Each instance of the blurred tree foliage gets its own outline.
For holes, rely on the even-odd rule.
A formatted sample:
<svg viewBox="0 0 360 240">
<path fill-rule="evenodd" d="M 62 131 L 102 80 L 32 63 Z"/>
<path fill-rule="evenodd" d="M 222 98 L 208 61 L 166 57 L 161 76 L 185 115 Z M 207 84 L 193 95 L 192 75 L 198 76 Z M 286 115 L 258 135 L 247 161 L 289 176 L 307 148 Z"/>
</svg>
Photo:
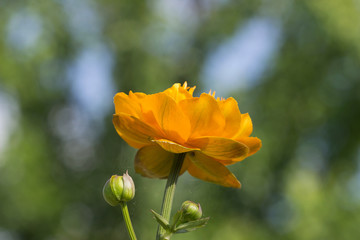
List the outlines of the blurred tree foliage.
<svg viewBox="0 0 360 240">
<path fill-rule="evenodd" d="M 179 207 L 182 201 L 189 199 L 201 203 L 205 216 L 212 216 L 208 226 L 202 229 L 173 239 L 317 239 L 357 239 L 360 234 L 360 123 L 360 6 L 358 1 L 347 0 L 263 1 L 208 1 L 204 0 L 174 1 L 55 0 L 19 1 L 1 0 L 0 6 L 0 128 L 0 239 L 128 239 L 120 210 L 109 207 L 102 199 L 102 186 L 112 173 L 122 173 L 128 168 L 137 186 L 135 200 L 129 205 L 138 239 L 154 239 L 156 231 L 156 224 L 148 209 L 159 210 L 165 181 L 161 180 L 144 179 L 134 173 L 133 160 L 135 152 L 118 137 L 111 123 L 113 93 L 120 91 L 138 91 L 150 93 L 164 90 L 175 82 L 188 81 L 190 85 L 198 85 L 198 94 L 206 84 L 201 78 L 204 65 L 213 50 L 232 37 L 237 28 L 253 18 L 263 17 L 279 21 L 281 28 L 278 51 L 274 54 L 266 71 L 252 88 L 235 88 L 230 94 L 238 100 L 241 112 L 250 112 L 254 125 L 254 135 L 263 139 L 263 147 L 258 154 L 230 168 L 244 185 L 241 190 L 228 189 L 200 181 L 186 174 L 180 178 L 174 208 Z M 94 75 L 92 66 L 110 65 L 109 91 L 101 92 L 91 80 Z M 78 75 L 77 69 L 80 59 L 89 59 L 91 65 Z M 86 98 L 80 97 L 90 91 Z"/>
</svg>

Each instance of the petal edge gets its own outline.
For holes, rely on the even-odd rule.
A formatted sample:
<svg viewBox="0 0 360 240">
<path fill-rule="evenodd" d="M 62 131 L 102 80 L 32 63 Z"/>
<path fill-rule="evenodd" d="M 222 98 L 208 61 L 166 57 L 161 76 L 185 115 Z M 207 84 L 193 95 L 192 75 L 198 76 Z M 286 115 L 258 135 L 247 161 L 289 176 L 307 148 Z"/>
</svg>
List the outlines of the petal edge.
<svg viewBox="0 0 360 240">
<path fill-rule="evenodd" d="M 188 169 L 189 174 L 199 179 L 221 185 L 227 187 L 240 188 L 241 184 L 233 174 L 222 164 L 214 159 L 203 154 L 199 152 L 195 152 L 192 154 L 187 154 L 186 159 L 190 162 Z"/>
<path fill-rule="evenodd" d="M 235 158 L 239 158 L 247 155 L 250 149 L 244 144 L 240 142 L 231 139 L 218 137 L 201 137 L 199 138 L 192 139 L 187 143 L 194 147 L 200 148 L 201 152 L 207 155 L 217 159 L 224 160 L 229 160 Z"/>
<path fill-rule="evenodd" d="M 184 146 L 169 140 L 163 139 L 159 139 L 155 140 L 151 140 L 156 143 L 165 150 L 174 153 L 181 153 L 188 152 L 196 150 L 201 150 L 198 148 L 192 148 L 186 147 Z"/>
</svg>

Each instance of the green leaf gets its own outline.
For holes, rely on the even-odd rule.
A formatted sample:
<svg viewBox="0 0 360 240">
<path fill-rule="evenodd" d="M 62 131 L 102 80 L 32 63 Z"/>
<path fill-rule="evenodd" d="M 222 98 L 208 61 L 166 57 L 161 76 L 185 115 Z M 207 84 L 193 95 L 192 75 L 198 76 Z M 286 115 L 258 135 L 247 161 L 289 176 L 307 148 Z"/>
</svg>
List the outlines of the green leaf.
<svg viewBox="0 0 360 240">
<path fill-rule="evenodd" d="M 166 231 L 170 231 L 170 227 L 168 221 L 163 217 L 159 214 L 152 210 L 151 211 L 153 214 L 156 220 Z"/>
<path fill-rule="evenodd" d="M 191 231 L 193 231 L 206 225 L 209 219 L 209 217 L 205 218 L 202 218 L 198 220 L 192 221 L 185 223 L 179 225 L 174 229 L 175 233 L 183 233 Z"/>
</svg>

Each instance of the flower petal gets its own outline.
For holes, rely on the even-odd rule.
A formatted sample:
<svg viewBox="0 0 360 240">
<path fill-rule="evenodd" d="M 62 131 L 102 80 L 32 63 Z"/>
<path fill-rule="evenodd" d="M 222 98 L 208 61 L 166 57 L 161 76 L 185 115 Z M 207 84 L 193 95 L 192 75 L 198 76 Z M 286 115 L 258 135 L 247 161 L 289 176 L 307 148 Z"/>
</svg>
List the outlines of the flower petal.
<svg viewBox="0 0 360 240">
<path fill-rule="evenodd" d="M 240 161 L 241 161 L 257 152 L 261 147 L 262 145 L 261 140 L 255 137 L 241 137 L 235 140 L 238 141 L 242 143 L 248 147 L 249 149 L 249 153 L 245 156 L 239 158 L 235 158 L 230 160 L 218 160 L 225 165 L 228 165 L 236 163 Z"/>
<path fill-rule="evenodd" d="M 229 187 L 240 188 L 241 186 L 240 182 L 236 178 L 226 167 L 214 159 L 205 155 L 198 151 L 197 151 L 186 154 L 186 160 L 190 162 L 188 169 L 189 174 L 193 176 L 202 180 L 222 185 L 222 186 Z"/>
<path fill-rule="evenodd" d="M 185 81 L 184 86 L 182 86 L 178 83 L 174 84 L 171 88 L 169 88 L 163 92 L 171 97 L 177 102 L 184 99 L 192 98 L 193 88 L 191 88 L 192 90 L 191 92 L 186 89 L 188 89 L 187 84 Z"/>
<path fill-rule="evenodd" d="M 183 112 L 185 113 L 190 120 L 191 126 L 191 137 L 210 136 L 219 136 L 222 134 L 225 124 L 225 120 L 223 116 L 215 99 L 210 94 L 203 93 L 200 97 L 196 98 L 186 99 L 179 102 Z"/>
<path fill-rule="evenodd" d="M 174 160 L 176 156 L 176 154 L 163 150 L 160 146 L 153 144 L 155 145 L 146 146 L 140 149 L 137 153 L 135 157 L 135 171 L 143 176 L 151 178 L 167 178 L 169 174 Z M 183 164 L 182 168 L 180 172 L 180 175 L 186 171 L 188 164 Z"/>
<path fill-rule="evenodd" d="M 188 152 L 196 150 L 201 150 L 198 148 L 192 148 L 186 147 L 176 143 L 169 140 L 163 139 L 160 139 L 156 140 L 151 140 L 156 143 L 160 146 L 165 150 L 174 153 L 181 153 Z"/>
<path fill-rule="evenodd" d="M 217 102 L 222 113 L 225 119 L 226 123 L 222 136 L 225 137 L 231 137 L 235 135 L 239 130 L 239 124 L 241 121 L 241 114 L 239 110 L 238 105 L 235 99 L 231 97 L 225 100 L 223 100 L 217 101 Z"/>
<path fill-rule="evenodd" d="M 132 98 L 128 95 L 122 92 L 119 92 L 121 93 L 117 93 L 114 97 L 115 113 L 115 114 L 122 113 L 124 113 L 140 118 L 141 112 L 141 108 L 136 98 Z"/>
<path fill-rule="evenodd" d="M 142 103 L 147 100 L 145 99 L 147 95 L 143 93 L 138 92 L 134 93 L 131 90 L 127 96 L 125 93 L 117 93 L 114 98 L 115 110 L 115 114 L 121 113 L 125 113 L 129 115 L 133 116 L 155 129 L 159 132 L 162 132 L 161 128 L 160 128 L 155 119 L 155 117 L 151 114 L 143 114 L 142 109 Z"/>
<path fill-rule="evenodd" d="M 139 102 L 140 101 L 146 97 L 146 94 L 145 93 L 137 92 L 133 93 L 131 90 L 129 93 L 129 97 L 134 100 Z"/>
<path fill-rule="evenodd" d="M 169 139 L 179 143 L 184 143 L 188 138 L 190 134 L 190 122 L 173 99 L 165 93 L 157 93 L 159 94 L 148 95 L 142 103 L 142 108 L 143 114 L 148 115 L 153 115 L 156 121 L 159 126 L 163 131 L 167 137 Z"/>
<path fill-rule="evenodd" d="M 218 137 L 199 137 L 201 138 L 191 139 L 188 143 L 189 145 L 200 148 L 202 153 L 220 160 L 229 160 L 235 158 L 239 158 L 247 155 L 250 149 L 244 144 L 240 142 L 231 139 Z"/>
<path fill-rule="evenodd" d="M 249 156 L 255 153 L 261 148 L 262 144 L 261 140 L 259 138 L 255 137 L 241 137 L 236 139 L 236 141 L 237 141 L 244 144 L 245 145 L 249 148 L 249 152 L 247 156 Z"/>
<path fill-rule="evenodd" d="M 251 119 L 248 113 L 244 113 L 246 114 L 241 114 L 241 120 L 239 129 L 237 133 L 236 134 L 235 138 L 243 136 L 248 137 L 252 133 L 253 129 L 253 127 Z"/>
<path fill-rule="evenodd" d="M 135 148 L 140 148 L 146 145 L 150 145 L 153 137 L 157 137 L 160 138 L 159 134 L 155 130 L 145 123 L 134 117 L 123 113 L 113 114 L 113 123 L 116 130 L 119 135 L 131 146 Z"/>
</svg>

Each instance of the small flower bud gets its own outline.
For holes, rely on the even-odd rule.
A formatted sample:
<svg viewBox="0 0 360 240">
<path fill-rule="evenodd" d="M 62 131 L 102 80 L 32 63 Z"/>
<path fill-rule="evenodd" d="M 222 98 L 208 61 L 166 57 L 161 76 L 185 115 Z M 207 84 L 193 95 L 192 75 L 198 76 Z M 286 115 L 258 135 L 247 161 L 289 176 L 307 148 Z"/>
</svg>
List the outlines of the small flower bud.
<svg viewBox="0 0 360 240">
<path fill-rule="evenodd" d="M 133 199 L 135 195 L 135 187 L 134 183 L 132 179 L 128 174 L 128 172 L 122 175 L 124 176 L 113 175 L 105 184 L 103 190 L 103 196 L 106 202 L 110 204 L 111 206 L 115 206 L 120 204 L 120 202 L 125 202 L 129 201 Z"/>
<path fill-rule="evenodd" d="M 183 222 L 194 221 L 200 219 L 202 216 L 202 210 L 200 204 L 195 203 L 191 201 L 186 201 L 182 204 L 180 212 L 181 210 L 182 212 L 182 217 L 181 221 Z"/>
</svg>

